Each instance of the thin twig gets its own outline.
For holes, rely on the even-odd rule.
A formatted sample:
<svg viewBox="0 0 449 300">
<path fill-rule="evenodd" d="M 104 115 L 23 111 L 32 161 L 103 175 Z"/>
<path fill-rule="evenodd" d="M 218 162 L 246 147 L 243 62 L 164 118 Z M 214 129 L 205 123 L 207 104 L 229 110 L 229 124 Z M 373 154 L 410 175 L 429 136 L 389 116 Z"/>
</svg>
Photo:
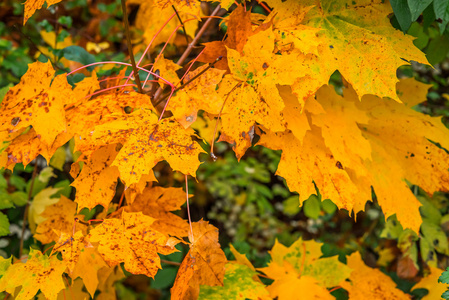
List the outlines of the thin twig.
<svg viewBox="0 0 449 300">
<path fill-rule="evenodd" d="M 209 18 L 215 16 L 221 8 L 221 7 L 222 6 L 218 5 L 207 20 L 206 20 L 204 24 L 198 32 L 192 42 L 188 44 L 188 46 L 180 58 L 176 63 L 176 64 L 181 65 L 186 60 L 190 53 L 192 51 L 196 44 L 204 33 L 207 28 L 213 19 L 214 18 Z M 162 88 L 159 87 L 155 94 L 154 98 L 156 99 L 160 96 L 162 92 Z"/>
<path fill-rule="evenodd" d="M 195 37 L 184 52 L 180 58 L 177 62 L 178 65 L 181 65 L 189 55 L 192 50 L 209 25 L 213 18 L 208 18 L 204 24 Z M 215 16 L 221 8 L 219 4 L 211 14 L 210 16 Z"/>
<path fill-rule="evenodd" d="M 181 264 L 182 263 L 170 261 L 161 259 L 161 261 L 160 259 L 161 263 L 163 263 L 171 265 L 178 266 L 178 268 Z"/>
<path fill-rule="evenodd" d="M 175 12 L 177 17 L 181 24 L 183 28 L 184 35 L 186 40 L 186 43 L 188 46 L 189 42 L 187 34 L 186 29 L 182 20 L 179 14 L 174 5 L 172 5 L 172 7 Z"/>
<path fill-rule="evenodd" d="M 121 196 L 120 201 L 119 201 L 117 209 L 119 209 L 121 207 L 124 197 L 125 193 L 125 189 L 124 189 Z"/>
<path fill-rule="evenodd" d="M 219 61 L 223 58 L 222 57 L 221 55 L 217 60 L 212 63 L 210 63 L 208 67 L 207 67 L 203 70 L 187 81 L 178 87 L 177 87 L 171 92 L 166 94 L 160 99 L 156 101 L 154 105 L 155 107 L 168 98 L 170 94 L 172 94 L 179 90 L 183 88 L 199 77 L 212 67 Z"/>
<path fill-rule="evenodd" d="M 19 255 L 19 259 L 21 259 L 23 251 L 24 236 L 25 234 L 26 227 L 28 215 L 29 208 L 29 204 L 31 200 L 34 184 L 37 172 L 37 157 L 35 160 L 35 165 L 33 171 L 30 185 L 30 189 L 28 193 L 28 200 L 25 206 L 25 209 L 23 218 L 22 231 L 20 240 Z"/>
<path fill-rule="evenodd" d="M 123 12 L 123 16 L 127 41 L 129 54 L 133 69 L 135 78 L 139 93 L 143 94 L 143 91 L 138 72 L 134 58 L 134 56 L 132 46 L 130 35 L 129 25 L 128 20 L 128 15 L 127 13 L 125 0 L 121 0 L 121 3 Z"/>
</svg>

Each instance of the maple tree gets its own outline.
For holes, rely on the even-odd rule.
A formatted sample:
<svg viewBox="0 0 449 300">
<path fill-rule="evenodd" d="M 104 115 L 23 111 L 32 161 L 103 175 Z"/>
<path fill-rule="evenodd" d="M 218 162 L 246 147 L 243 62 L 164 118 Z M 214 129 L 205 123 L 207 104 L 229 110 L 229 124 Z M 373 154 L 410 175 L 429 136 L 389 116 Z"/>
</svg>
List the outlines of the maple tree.
<svg viewBox="0 0 449 300">
<path fill-rule="evenodd" d="M 135 62 L 132 44 L 128 44 L 132 63 L 116 61 L 94 62 L 75 67 L 67 59 L 58 61 L 71 72 L 55 72 L 56 61 L 32 62 L 18 83 L 5 93 L 0 110 L 0 167 L 13 171 L 20 166 L 35 166 L 27 192 L 4 198 L 1 209 L 26 206 L 18 258 L 0 259 L 0 290 L 17 299 L 31 299 L 40 290 L 45 298 L 52 299 L 76 293 L 77 297 L 115 297 L 114 283 L 130 273 L 154 278 L 163 267 L 160 256 L 174 255 L 187 247 L 170 291 L 172 299 L 334 299 L 336 290 L 345 290 L 350 299 L 410 299 L 410 294 L 400 290 L 392 279 L 378 269 L 369 268 L 356 248 L 344 259 L 324 253 L 322 243 L 297 239 L 288 247 L 276 241 L 269 252 L 270 260 L 266 267 L 257 268 L 231 245 L 230 251 L 236 260 L 229 261 L 220 245 L 217 227 L 203 220 L 191 222 L 189 202 L 189 182 L 197 181 L 197 171 L 205 160 L 203 154 L 207 152 L 214 162 L 217 158 L 213 144 L 224 141 L 231 145 L 237 160 L 241 160 L 251 147 L 258 145 L 282 152 L 276 173 L 285 180 L 290 191 L 300 193 L 294 206 L 323 205 L 328 198 L 340 209 L 358 214 L 374 197 L 388 219 L 384 234 L 398 239 L 403 264 L 416 265 L 418 233 L 433 238 L 443 222 L 441 212 L 432 211 L 425 197 L 417 198 L 410 186 L 419 186 L 426 196 L 449 191 L 449 132 L 439 117 L 432 117 L 412 109 L 425 100 L 429 86 L 412 78 L 397 79 L 396 69 L 412 61 L 429 65 L 426 55 L 413 45 L 414 38 L 394 28 L 389 17 L 393 10 L 389 3 L 378 0 L 269 0 L 256 4 L 265 9 L 264 14 L 252 11 L 251 4 L 223 0 L 206 14 L 199 1 L 131 0 L 128 5 L 138 5 L 134 34 L 140 33 L 136 47 L 141 59 Z M 63 169 L 67 151 L 69 155 L 72 194 L 50 181 L 54 175 L 49 167 L 38 173 L 37 159 L 42 156 L 51 167 Z M 440 273 L 435 260 L 422 256 L 431 269 L 414 288 L 438 289 L 422 299 L 433 299 L 449 287 L 436 281 Z M 156 186 L 161 174 L 153 170 L 164 160 L 185 185 L 185 189 L 168 186 Z M 223 40 L 208 41 L 197 48 L 200 39 L 215 18 L 227 29 Z M 449 254 L 445 233 L 432 244 L 425 237 L 420 240 L 421 252 Z M 43 249 L 23 250 L 23 234 L 27 225 Z M 29 0 L 25 4 L 24 25 L 45 2 Z M 118 65 L 126 67 L 116 75 L 102 73 Z M 328 83 L 338 73 L 342 82 L 339 88 Z M 184 205 L 188 211 L 186 220 L 175 213 Z M 87 76 L 80 80 L 71 76 L 78 71 Z M 49 7 L 61 1 L 45 1 Z M 68 48 L 74 43 L 67 37 Z M 129 29 L 124 34 L 131 40 Z"/>
</svg>

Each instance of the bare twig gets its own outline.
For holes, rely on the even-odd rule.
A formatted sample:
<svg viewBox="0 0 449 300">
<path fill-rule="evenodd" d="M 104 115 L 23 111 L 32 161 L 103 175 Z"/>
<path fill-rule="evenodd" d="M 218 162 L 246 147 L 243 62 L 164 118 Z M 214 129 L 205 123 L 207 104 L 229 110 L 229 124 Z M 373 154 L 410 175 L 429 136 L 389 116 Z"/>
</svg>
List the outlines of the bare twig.
<svg viewBox="0 0 449 300">
<path fill-rule="evenodd" d="M 177 17 L 181 24 L 183 28 L 184 35 L 186 40 L 186 43 L 188 46 L 189 42 L 187 34 L 186 29 L 182 20 L 179 14 L 174 5 L 172 5 L 172 7 L 175 12 Z"/>
<path fill-rule="evenodd" d="M 143 93 L 143 91 L 138 72 L 134 58 L 134 56 L 132 46 L 130 35 L 128 19 L 128 15 L 127 13 L 125 0 L 121 0 L 121 3 L 123 12 L 123 16 L 127 41 L 129 54 L 133 69 L 135 78 L 139 93 Z"/>
<path fill-rule="evenodd" d="M 196 44 L 204 33 L 207 28 L 213 19 L 214 18 L 208 18 L 203 25 L 194 38 L 191 43 L 189 43 L 187 48 L 184 52 L 180 58 L 176 63 L 176 64 L 181 65 L 187 58 L 195 46 Z M 218 13 L 221 8 L 221 7 L 219 4 L 211 14 L 210 17 L 214 16 Z M 155 94 L 154 99 L 158 99 L 162 92 L 162 88 L 158 88 L 158 89 Z"/>
</svg>

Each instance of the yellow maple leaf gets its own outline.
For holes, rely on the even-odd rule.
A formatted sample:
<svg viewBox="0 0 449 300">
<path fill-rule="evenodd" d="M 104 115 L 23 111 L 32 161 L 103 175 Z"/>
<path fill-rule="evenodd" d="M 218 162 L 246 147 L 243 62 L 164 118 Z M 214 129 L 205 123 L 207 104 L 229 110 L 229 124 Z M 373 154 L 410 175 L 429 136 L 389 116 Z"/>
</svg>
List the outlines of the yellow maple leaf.
<svg viewBox="0 0 449 300">
<path fill-rule="evenodd" d="M 442 299 L 442 294 L 448 290 L 448 285 L 441 282 L 439 282 L 439 278 L 442 274 L 443 270 L 434 267 L 430 267 L 430 274 L 420 280 L 417 284 L 413 286 L 413 289 L 419 289 L 423 288 L 428 290 L 428 294 L 421 299 L 425 300 Z"/>
<path fill-rule="evenodd" d="M 108 265 L 112 267 L 124 261 L 124 266 L 126 270 L 134 274 L 143 274 L 152 278 L 161 267 L 158 253 L 166 255 L 177 251 L 171 243 L 168 236 L 155 230 L 150 226 L 156 220 L 141 213 L 129 213 L 123 212 L 122 219 L 108 219 L 91 231 L 88 238 L 93 243 L 98 243 L 98 251 Z"/>
<path fill-rule="evenodd" d="M 225 71 L 212 68 L 213 69 L 209 69 L 193 82 L 177 92 L 169 101 L 167 109 L 171 111 L 177 120 L 186 128 L 196 121 L 198 110 L 204 110 L 212 114 L 217 114 L 219 113 L 223 103 L 221 98 L 216 90 L 218 84 L 221 80 L 225 72 Z M 195 76 L 204 70 L 208 66 L 204 65 L 189 73 L 184 79 L 184 83 L 188 81 Z"/>
<path fill-rule="evenodd" d="M 341 283 L 341 286 L 349 292 L 349 300 L 362 299 L 387 299 L 396 300 L 405 299 L 409 300 L 410 296 L 396 288 L 396 283 L 391 278 L 380 271 L 380 270 L 371 268 L 365 265 L 359 253 L 355 252 L 347 258 L 347 265 L 353 270 L 350 277 L 351 282 L 346 281 Z"/>
<path fill-rule="evenodd" d="M 397 80 L 396 69 L 408 61 L 412 60 L 428 64 L 424 54 L 413 45 L 413 38 L 393 28 L 388 17 L 392 10 L 390 4 L 381 0 L 371 1 L 367 0 L 349 1 L 324 0 L 288 1 L 269 0 L 268 4 L 273 6 L 273 10 L 267 19 L 272 20 L 280 44 L 283 48 L 284 43 L 292 43 L 294 48 L 304 53 L 318 55 L 318 60 L 321 71 L 329 76 L 337 69 L 352 84 L 355 90 L 360 97 L 367 94 L 372 94 L 382 97 L 388 97 L 399 101 L 395 89 Z M 318 32 L 313 31 L 318 28 Z"/>
<path fill-rule="evenodd" d="M 70 275 L 72 279 L 76 278 L 81 277 L 87 290 L 91 296 L 93 298 L 98 285 L 99 285 L 99 270 L 103 268 L 106 270 L 113 270 L 113 268 L 109 268 L 100 255 L 96 249 L 92 248 L 83 248 L 80 253 L 78 259 L 77 263 L 74 268 Z"/>
<path fill-rule="evenodd" d="M 324 258 L 319 258 L 322 256 L 321 247 L 322 244 L 311 241 L 304 241 L 300 238 L 288 248 L 284 246 L 276 241 L 271 251 L 271 260 L 267 267 L 259 269 L 275 281 L 268 287 L 271 297 L 278 297 L 281 299 L 298 299 L 298 297 L 309 299 L 332 299 L 332 295 L 325 288 L 337 286 L 347 278 L 351 272 L 351 269 L 339 262 L 337 256 Z M 310 288 L 301 290 L 301 294 L 296 291 L 296 295 L 291 291 L 286 291 L 287 286 L 304 286 L 308 284 L 315 287 L 312 292 Z"/>
<path fill-rule="evenodd" d="M 224 253 L 221 249 L 218 243 L 218 230 L 207 222 L 201 220 L 192 224 L 193 230 L 193 237 L 189 232 L 189 239 L 191 243 L 191 247 L 179 268 L 174 284 L 171 290 L 171 295 L 173 300 L 184 300 L 197 299 L 199 294 L 200 285 L 219 286 L 223 286 L 223 280 L 225 272 L 226 257 Z"/>
<path fill-rule="evenodd" d="M 172 188 L 152 187 L 148 187 L 139 195 L 135 199 L 133 203 L 129 206 L 124 207 L 124 210 L 128 212 L 140 212 L 157 220 L 151 226 L 156 230 L 174 236 L 182 238 L 188 236 L 188 223 L 180 217 L 170 212 L 171 211 L 179 210 L 186 201 L 186 194 L 182 188 Z"/>
<path fill-rule="evenodd" d="M 25 25 L 25 24 L 30 17 L 34 14 L 34 12 L 42 7 L 44 3 L 47 3 L 47 8 L 52 5 L 60 2 L 63 0 L 27 0 L 24 4 L 25 8 L 24 9 L 24 20 L 23 25 Z"/>
<path fill-rule="evenodd" d="M 86 227 L 85 225 L 75 221 L 76 207 L 76 203 L 62 195 L 56 203 L 46 206 L 44 211 L 39 215 L 45 220 L 38 224 L 34 237 L 35 238 L 44 244 L 50 243 L 59 239 L 58 234 L 54 231 L 56 230 L 63 233 L 72 233 L 75 228 L 75 231 L 79 230 L 86 231 Z"/>
<path fill-rule="evenodd" d="M 94 142 L 101 145 L 105 144 L 121 143 L 123 146 L 116 157 L 112 165 L 118 167 L 120 173 L 120 177 L 128 186 L 139 181 L 142 175 L 150 173 L 152 168 L 160 161 L 166 160 L 174 170 L 179 171 L 187 175 L 195 176 L 196 171 L 200 163 L 197 157 L 201 151 L 199 144 L 192 139 L 193 130 L 188 128 L 184 129 L 177 121 L 172 118 L 164 119 L 158 122 L 157 116 L 150 112 L 145 110 L 137 110 L 127 115 L 112 115 L 109 122 L 96 127 L 93 136 Z"/>
<path fill-rule="evenodd" d="M 16 288 L 20 286 L 22 287 L 15 299 L 20 300 L 27 300 L 33 298 L 40 289 L 48 299 L 56 299 L 59 292 L 65 288 L 62 278 L 62 274 L 66 268 L 65 264 L 54 256 L 48 257 L 37 250 L 31 249 L 26 263 L 20 263 L 12 264 L 6 271 L 0 279 L 0 290 L 13 294 Z"/>
<path fill-rule="evenodd" d="M 38 135 L 45 144 L 50 146 L 53 142 L 58 134 L 64 131 L 66 127 L 64 105 L 69 102 L 73 102 L 75 97 L 71 87 L 68 83 L 64 74 L 59 75 L 53 78 L 55 72 L 50 62 L 44 63 L 36 62 L 30 65 L 27 73 L 21 78 L 21 82 L 9 90 L 2 102 L 0 122 L 1 131 L 13 132 L 32 125 Z"/>
<path fill-rule="evenodd" d="M 71 274 L 75 268 L 78 262 L 80 255 L 84 250 L 84 249 L 89 247 L 94 248 L 85 237 L 81 231 L 77 231 L 75 234 L 62 232 L 60 233 L 59 238 L 56 242 L 53 248 L 52 252 L 56 251 L 60 252 L 62 256 L 62 260 L 68 268 L 69 274 Z"/>
<path fill-rule="evenodd" d="M 92 209 L 97 205 L 101 205 L 106 208 L 115 195 L 118 175 L 119 177 L 119 172 L 116 166 L 111 166 L 117 154 L 116 147 L 115 145 L 109 145 L 99 149 L 93 153 L 88 162 L 84 164 L 83 169 L 71 185 L 76 188 L 76 197 L 75 202 L 78 203 L 78 211 L 85 207 Z"/>
</svg>

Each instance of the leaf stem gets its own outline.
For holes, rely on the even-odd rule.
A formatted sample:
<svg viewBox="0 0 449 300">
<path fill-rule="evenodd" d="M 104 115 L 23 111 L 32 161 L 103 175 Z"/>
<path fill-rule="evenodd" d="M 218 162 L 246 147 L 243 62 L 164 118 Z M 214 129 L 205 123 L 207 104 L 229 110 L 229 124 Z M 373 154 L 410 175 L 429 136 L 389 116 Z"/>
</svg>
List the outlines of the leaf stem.
<svg viewBox="0 0 449 300">
<path fill-rule="evenodd" d="M 123 13 L 123 17 L 125 28 L 126 37 L 127 41 L 129 54 L 133 69 L 136 83 L 138 88 L 139 93 L 143 93 L 143 91 L 138 72 L 134 57 L 131 40 L 128 19 L 128 15 L 127 13 L 125 0 L 121 0 L 121 2 Z"/>
<path fill-rule="evenodd" d="M 28 193 L 28 200 L 25 206 L 25 211 L 24 211 L 22 228 L 20 240 L 19 255 L 19 259 L 21 259 L 23 251 L 24 236 L 25 234 L 26 227 L 29 209 L 29 204 L 31 200 L 34 184 L 37 173 L 37 158 L 36 158 L 31 180 L 30 187 L 30 189 Z"/>
</svg>

